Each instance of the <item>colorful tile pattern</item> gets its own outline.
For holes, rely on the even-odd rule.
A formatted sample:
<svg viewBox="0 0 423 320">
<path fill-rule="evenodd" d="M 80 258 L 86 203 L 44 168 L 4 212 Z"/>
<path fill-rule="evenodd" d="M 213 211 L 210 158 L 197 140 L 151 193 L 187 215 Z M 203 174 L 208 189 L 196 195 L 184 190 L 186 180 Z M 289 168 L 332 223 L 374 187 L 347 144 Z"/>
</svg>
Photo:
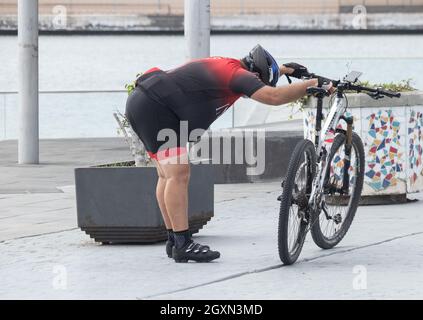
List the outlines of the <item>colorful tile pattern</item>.
<svg viewBox="0 0 423 320">
<path fill-rule="evenodd" d="M 396 186 L 401 178 L 404 170 L 402 149 L 400 137 L 400 121 L 396 118 L 391 110 L 380 110 L 366 117 L 366 121 L 368 121 L 365 144 L 366 148 L 366 166 L 365 181 L 373 190 L 378 191 L 384 190 L 392 186 Z"/>
<path fill-rule="evenodd" d="M 315 114 L 315 110 L 307 110 L 304 115 L 304 119 L 305 137 L 306 138 L 314 142 L 315 128 L 316 117 Z M 345 116 L 350 117 L 352 116 L 354 120 L 353 129 L 353 130 L 357 132 L 358 128 L 357 129 L 357 124 L 359 124 L 359 117 L 349 111 L 345 112 Z M 346 130 L 347 128 L 345 121 L 341 120 L 340 122 L 339 120 L 338 128 L 340 128 Z M 322 122 L 322 127 L 324 124 L 324 122 L 326 118 L 327 112 L 325 108 L 323 111 L 323 116 L 324 118 Z"/>
<path fill-rule="evenodd" d="M 314 110 L 307 110 L 306 112 L 305 110 L 304 121 L 305 135 L 304 137 L 314 142 L 315 126 L 315 122 L 316 120 Z"/>
<path fill-rule="evenodd" d="M 340 188 L 342 185 L 344 170 L 344 161 L 345 157 L 344 146 L 338 149 L 333 158 L 331 162 L 330 171 L 330 179 L 331 183 L 336 183 Z M 350 158 L 351 162 L 349 169 L 348 168 L 350 179 L 350 190 L 355 184 L 356 175 L 354 169 L 357 165 L 357 158 L 354 149 L 352 149 Z"/>
<path fill-rule="evenodd" d="M 423 113 L 415 110 L 411 110 L 410 115 L 408 121 L 408 154 L 409 168 L 408 179 L 411 186 L 415 184 L 419 176 L 423 176 L 423 166 L 422 162 L 423 146 L 423 134 L 422 130 L 423 126 Z"/>
</svg>

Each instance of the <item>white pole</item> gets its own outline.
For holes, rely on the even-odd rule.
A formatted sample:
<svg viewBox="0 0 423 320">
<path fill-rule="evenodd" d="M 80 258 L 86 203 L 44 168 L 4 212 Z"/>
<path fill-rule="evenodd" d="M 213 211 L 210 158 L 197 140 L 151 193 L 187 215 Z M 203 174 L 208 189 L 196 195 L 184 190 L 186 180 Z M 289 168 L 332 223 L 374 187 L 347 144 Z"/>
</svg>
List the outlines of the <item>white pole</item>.
<svg viewBox="0 0 423 320">
<path fill-rule="evenodd" d="M 39 138 L 38 97 L 38 0 L 18 0 L 18 99 L 19 115 L 18 160 L 19 164 L 39 164 Z"/>
<path fill-rule="evenodd" d="M 210 0 L 185 0 L 184 5 L 184 31 L 186 42 L 186 52 L 188 60 L 209 57 L 210 55 Z"/>
</svg>

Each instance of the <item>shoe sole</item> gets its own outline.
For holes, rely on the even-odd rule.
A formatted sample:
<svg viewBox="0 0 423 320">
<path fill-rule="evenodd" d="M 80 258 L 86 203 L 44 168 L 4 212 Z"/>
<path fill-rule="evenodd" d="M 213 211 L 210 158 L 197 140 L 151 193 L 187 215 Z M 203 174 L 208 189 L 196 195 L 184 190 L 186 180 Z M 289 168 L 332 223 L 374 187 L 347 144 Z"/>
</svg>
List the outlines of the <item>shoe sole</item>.
<svg viewBox="0 0 423 320">
<path fill-rule="evenodd" d="M 216 256 L 218 257 L 213 257 L 209 259 L 201 260 L 197 260 L 184 258 L 178 259 L 176 258 L 174 259 L 176 263 L 188 263 L 189 260 L 196 261 L 194 262 L 201 263 L 207 263 L 217 259 L 220 258 L 220 254 Z"/>
</svg>

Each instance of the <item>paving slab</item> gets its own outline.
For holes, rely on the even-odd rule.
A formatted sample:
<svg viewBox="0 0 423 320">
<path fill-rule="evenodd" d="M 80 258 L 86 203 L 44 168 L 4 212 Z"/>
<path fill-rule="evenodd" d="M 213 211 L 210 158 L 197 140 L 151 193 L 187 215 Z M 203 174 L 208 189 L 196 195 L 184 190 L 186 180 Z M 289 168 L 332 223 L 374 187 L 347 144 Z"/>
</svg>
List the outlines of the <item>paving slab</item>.
<svg viewBox="0 0 423 320">
<path fill-rule="evenodd" d="M 371 244 L 343 251 L 339 251 L 331 255 L 317 256 L 311 259 L 304 259 L 299 263 L 293 266 L 278 266 L 272 269 L 259 270 L 227 280 L 180 290 L 172 293 L 154 296 L 153 298 L 170 300 L 175 299 L 220 299 L 227 300 L 241 298 L 246 299 L 281 299 L 285 300 L 308 299 L 423 299 L 423 277 L 421 272 L 423 265 L 423 253 L 421 247 L 423 240 L 423 233 L 405 235 L 401 238 L 389 239 L 381 243 Z"/>
<path fill-rule="evenodd" d="M 35 193 L 57 193 L 64 192 L 57 187 L 70 185 L 74 184 L 74 167 L 88 166 L 113 162 L 125 161 L 132 158 L 130 152 L 123 138 L 81 138 L 77 139 L 46 139 L 40 140 L 40 165 L 19 165 L 17 162 L 17 140 L 0 141 L 0 194 Z"/>
</svg>

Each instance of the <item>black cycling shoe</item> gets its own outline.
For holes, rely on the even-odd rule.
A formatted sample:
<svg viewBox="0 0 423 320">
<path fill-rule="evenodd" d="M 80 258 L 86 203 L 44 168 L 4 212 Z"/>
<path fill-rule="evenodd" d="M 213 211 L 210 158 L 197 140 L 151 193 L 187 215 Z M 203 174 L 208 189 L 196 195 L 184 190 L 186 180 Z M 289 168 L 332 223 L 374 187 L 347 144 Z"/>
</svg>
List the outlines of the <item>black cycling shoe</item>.
<svg viewBox="0 0 423 320">
<path fill-rule="evenodd" d="M 209 262 L 216 259 L 220 257 L 220 253 L 217 251 L 212 251 L 208 246 L 204 246 L 197 243 L 191 240 L 183 248 L 178 249 L 174 246 L 172 252 L 175 262 L 180 263 L 185 263 L 190 260 L 198 262 Z"/>
<path fill-rule="evenodd" d="M 174 246 L 174 242 L 168 240 L 166 243 L 166 252 L 168 257 L 171 258 L 173 257 L 172 250 Z"/>
</svg>

